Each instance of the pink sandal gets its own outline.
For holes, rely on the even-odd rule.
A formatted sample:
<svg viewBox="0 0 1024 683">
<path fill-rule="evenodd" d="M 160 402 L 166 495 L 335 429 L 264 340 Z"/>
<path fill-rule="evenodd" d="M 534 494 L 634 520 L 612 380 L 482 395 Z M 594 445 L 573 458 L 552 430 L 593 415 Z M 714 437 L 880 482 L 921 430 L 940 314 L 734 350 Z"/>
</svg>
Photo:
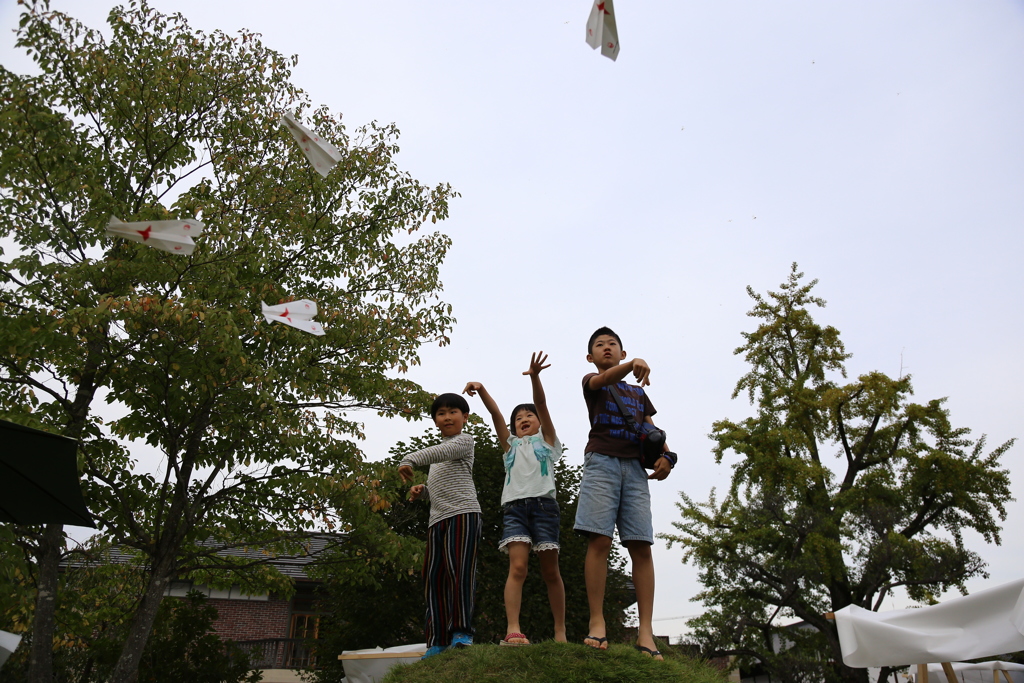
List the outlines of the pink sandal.
<svg viewBox="0 0 1024 683">
<path fill-rule="evenodd" d="M 516 647 L 523 646 L 531 644 L 528 639 L 523 633 L 511 632 L 506 635 L 504 639 L 500 641 L 500 645 L 504 646 Z M 510 642 L 514 639 L 520 639 L 526 642 Z"/>
</svg>

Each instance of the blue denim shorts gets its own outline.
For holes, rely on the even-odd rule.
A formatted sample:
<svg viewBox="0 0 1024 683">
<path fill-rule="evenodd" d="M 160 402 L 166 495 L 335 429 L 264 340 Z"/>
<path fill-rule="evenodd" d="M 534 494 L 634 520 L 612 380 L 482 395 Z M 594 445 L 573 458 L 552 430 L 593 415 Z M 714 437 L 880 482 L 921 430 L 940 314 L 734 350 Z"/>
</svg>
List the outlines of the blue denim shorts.
<svg viewBox="0 0 1024 683">
<path fill-rule="evenodd" d="M 531 543 L 533 552 L 559 549 L 560 517 L 559 505 L 553 497 L 531 497 L 511 501 L 503 506 L 504 518 L 504 528 L 502 538 L 499 544 L 499 549 L 508 554 L 507 545 L 513 542 L 522 542 Z"/>
<path fill-rule="evenodd" d="M 642 541 L 653 545 L 653 528 L 648 476 L 637 458 L 618 458 L 591 452 L 585 454 L 584 467 L 579 493 L 577 510 L 574 528 L 577 532 L 598 534 L 611 537 L 617 525 L 620 541 L 624 545 L 630 541 Z"/>
</svg>

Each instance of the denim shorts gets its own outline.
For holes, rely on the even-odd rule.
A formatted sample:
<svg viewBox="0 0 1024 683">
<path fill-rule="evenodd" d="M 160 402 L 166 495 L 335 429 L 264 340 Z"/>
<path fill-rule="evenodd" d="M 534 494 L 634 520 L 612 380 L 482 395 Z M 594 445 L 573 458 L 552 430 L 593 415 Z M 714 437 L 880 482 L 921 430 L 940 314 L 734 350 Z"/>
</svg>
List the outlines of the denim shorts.
<svg viewBox="0 0 1024 683">
<path fill-rule="evenodd" d="M 504 528 L 502 538 L 499 544 L 499 549 L 508 554 L 507 545 L 513 542 L 522 542 L 531 543 L 533 552 L 559 549 L 560 517 L 559 505 L 553 497 L 531 497 L 511 501 L 503 506 L 504 518 Z"/>
<path fill-rule="evenodd" d="M 637 458 L 618 458 L 591 452 L 585 454 L 583 472 L 574 527 L 577 532 L 598 534 L 611 537 L 617 525 L 620 541 L 624 545 L 630 541 L 642 541 L 653 545 L 653 527 L 648 475 Z"/>
</svg>

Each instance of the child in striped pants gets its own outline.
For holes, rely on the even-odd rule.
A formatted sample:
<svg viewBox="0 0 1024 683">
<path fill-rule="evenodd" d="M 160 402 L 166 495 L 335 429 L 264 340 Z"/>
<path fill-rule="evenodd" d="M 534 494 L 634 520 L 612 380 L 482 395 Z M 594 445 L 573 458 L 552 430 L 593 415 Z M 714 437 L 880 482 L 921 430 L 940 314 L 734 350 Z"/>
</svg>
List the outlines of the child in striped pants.
<svg viewBox="0 0 1024 683">
<path fill-rule="evenodd" d="M 426 613 L 426 658 L 452 647 L 464 647 L 472 644 L 472 622 L 477 554 L 481 531 L 481 513 L 472 476 L 474 460 L 474 441 L 472 436 L 462 433 L 470 412 L 468 404 L 461 395 L 448 393 L 438 396 L 431 408 L 431 415 L 443 438 L 442 443 L 405 455 L 400 464 L 399 473 L 406 483 L 412 479 L 414 466 L 429 465 L 427 483 L 410 487 L 410 500 L 424 499 L 430 502 L 429 526 L 423 573 L 427 606 Z"/>
</svg>

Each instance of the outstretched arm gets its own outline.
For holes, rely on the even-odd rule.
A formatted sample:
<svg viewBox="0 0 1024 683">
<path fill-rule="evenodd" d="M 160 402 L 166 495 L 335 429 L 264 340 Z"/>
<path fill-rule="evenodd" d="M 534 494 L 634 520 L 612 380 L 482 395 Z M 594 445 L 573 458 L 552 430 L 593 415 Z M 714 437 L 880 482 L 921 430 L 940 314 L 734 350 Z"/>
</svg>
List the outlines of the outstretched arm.
<svg viewBox="0 0 1024 683">
<path fill-rule="evenodd" d="M 477 382 L 469 382 L 464 389 L 463 393 L 467 394 L 472 397 L 479 393 L 480 397 L 491 417 L 498 439 L 503 451 L 507 452 L 509 449 L 508 441 L 510 433 L 499 408 L 496 403 L 481 383 Z"/>
<path fill-rule="evenodd" d="M 547 356 L 541 351 L 531 355 L 530 368 L 522 374 L 530 376 L 533 394 L 533 402 L 537 411 L 537 416 L 541 422 L 544 440 L 549 446 L 554 446 L 556 438 L 556 432 L 547 407 L 545 393 L 539 376 L 541 371 L 551 366 L 543 364 L 547 360 Z"/>
<path fill-rule="evenodd" d="M 409 482 L 413 477 L 413 467 L 469 458 L 474 454 L 474 439 L 470 434 L 460 433 L 437 444 L 406 454 L 400 462 L 399 473 L 404 482 Z"/>
<path fill-rule="evenodd" d="M 610 368 L 599 374 L 592 376 L 588 381 L 588 389 L 595 390 L 608 386 L 614 385 L 623 380 L 627 375 L 632 374 L 640 386 L 646 386 L 650 384 L 649 377 L 651 370 L 648 364 L 642 358 L 635 358 L 629 361 Z"/>
</svg>

